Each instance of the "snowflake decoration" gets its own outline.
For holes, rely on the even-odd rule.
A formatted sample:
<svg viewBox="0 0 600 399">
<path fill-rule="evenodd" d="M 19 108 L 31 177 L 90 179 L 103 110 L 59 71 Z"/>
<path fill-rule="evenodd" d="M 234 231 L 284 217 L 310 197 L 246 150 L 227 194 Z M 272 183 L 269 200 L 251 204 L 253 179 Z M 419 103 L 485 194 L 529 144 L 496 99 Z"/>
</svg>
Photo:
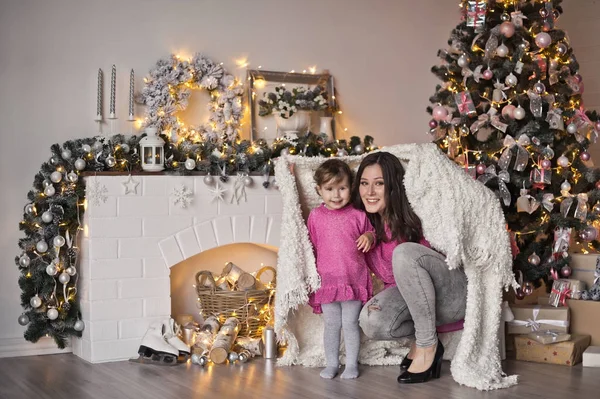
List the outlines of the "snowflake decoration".
<svg viewBox="0 0 600 399">
<path fill-rule="evenodd" d="M 217 201 L 217 202 L 224 201 L 224 197 L 225 193 L 227 190 L 222 187 L 218 181 L 217 181 L 214 188 L 208 190 L 213 195 L 212 202 Z"/>
<path fill-rule="evenodd" d="M 179 188 L 174 188 L 171 194 L 173 198 L 173 204 L 178 205 L 182 208 L 187 208 L 193 201 L 194 193 L 184 185 L 182 184 Z"/>
<path fill-rule="evenodd" d="M 245 190 L 246 186 L 244 182 L 245 179 L 248 175 L 244 173 L 238 173 L 235 181 L 233 187 L 233 194 L 230 203 L 234 204 L 233 203 L 235 199 L 235 201 L 238 206 L 242 198 L 247 203 L 247 198 Z"/>
<path fill-rule="evenodd" d="M 98 206 L 107 201 L 108 197 L 108 189 L 103 185 L 99 182 L 96 177 L 87 188 L 86 197 L 90 203 L 90 204 Z"/>
</svg>

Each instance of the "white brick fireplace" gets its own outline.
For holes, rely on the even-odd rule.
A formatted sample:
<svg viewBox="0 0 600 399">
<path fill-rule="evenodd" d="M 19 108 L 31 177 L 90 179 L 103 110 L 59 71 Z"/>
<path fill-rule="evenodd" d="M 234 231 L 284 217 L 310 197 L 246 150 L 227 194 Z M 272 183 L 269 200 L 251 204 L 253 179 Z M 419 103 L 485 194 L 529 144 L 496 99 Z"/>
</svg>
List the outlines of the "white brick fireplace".
<svg viewBox="0 0 600 399">
<path fill-rule="evenodd" d="M 73 353 L 92 363 L 122 360 L 136 357 L 141 338 L 152 321 L 169 317 L 171 313 L 170 268 L 178 263 L 199 253 L 215 247 L 235 243 L 267 244 L 275 247 L 279 246 L 282 206 L 280 192 L 272 186 L 266 190 L 262 185 L 263 177 L 253 177 L 254 184 L 246 189 L 246 202 L 243 197 L 239 203 L 231 202 L 235 177 L 231 176 L 227 183 L 218 183 L 227 190 L 223 201 L 216 200 L 209 190 L 215 187 L 204 184 L 203 176 L 184 177 L 160 175 L 133 175 L 133 180 L 139 183 L 134 192 L 125 194 L 127 176 L 113 176 L 100 175 L 86 178 L 88 196 L 87 207 L 83 220 L 84 234 L 80 241 L 79 294 L 82 316 L 86 326 L 82 338 L 73 341 Z M 186 209 L 174 204 L 172 192 L 183 184 L 193 192 L 193 202 Z M 106 201 L 93 205 L 89 191 L 96 181 L 101 188 L 106 186 Z"/>
</svg>

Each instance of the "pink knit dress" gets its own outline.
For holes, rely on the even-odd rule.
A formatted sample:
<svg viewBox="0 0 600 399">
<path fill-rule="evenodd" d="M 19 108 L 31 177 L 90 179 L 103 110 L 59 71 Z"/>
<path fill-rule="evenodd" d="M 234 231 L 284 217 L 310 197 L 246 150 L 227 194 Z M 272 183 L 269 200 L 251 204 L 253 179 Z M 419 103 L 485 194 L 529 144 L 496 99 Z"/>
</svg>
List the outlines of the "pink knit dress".
<svg viewBox="0 0 600 399">
<path fill-rule="evenodd" d="M 323 204 L 311 211 L 307 224 L 316 259 L 317 270 L 321 278 L 321 287 L 309 297 L 309 303 L 312 307 L 314 313 L 322 313 L 320 305 L 340 301 L 360 300 L 364 305 L 372 295 L 372 284 L 364 253 L 357 249 L 356 240 L 363 234 L 373 229 L 365 213 L 349 205 L 339 210 L 330 210 Z"/>
</svg>

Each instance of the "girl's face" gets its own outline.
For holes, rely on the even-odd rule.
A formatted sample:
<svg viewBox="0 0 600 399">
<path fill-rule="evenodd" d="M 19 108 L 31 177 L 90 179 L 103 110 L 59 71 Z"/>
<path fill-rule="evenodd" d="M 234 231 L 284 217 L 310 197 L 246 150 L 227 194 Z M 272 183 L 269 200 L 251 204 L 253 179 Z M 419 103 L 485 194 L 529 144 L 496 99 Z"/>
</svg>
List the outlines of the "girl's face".
<svg viewBox="0 0 600 399">
<path fill-rule="evenodd" d="M 346 175 L 342 180 L 338 181 L 331 180 L 321 185 L 317 185 L 317 191 L 322 198 L 326 207 L 331 210 L 336 210 L 344 207 L 350 202 L 350 191 L 349 180 Z"/>
<path fill-rule="evenodd" d="M 365 207 L 366 212 L 371 213 L 377 213 L 382 216 L 386 206 L 385 197 L 385 187 L 382 169 L 379 164 L 373 164 L 365 168 L 359 182 L 359 193 Z"/>
</svg>

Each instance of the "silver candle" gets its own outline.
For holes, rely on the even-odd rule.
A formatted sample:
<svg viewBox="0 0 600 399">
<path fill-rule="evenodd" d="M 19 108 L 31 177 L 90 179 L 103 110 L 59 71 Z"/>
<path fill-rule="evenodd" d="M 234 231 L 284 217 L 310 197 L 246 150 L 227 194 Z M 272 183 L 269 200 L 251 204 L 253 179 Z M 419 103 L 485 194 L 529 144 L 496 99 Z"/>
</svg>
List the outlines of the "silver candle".
<svg viewBox="0 0 600 399">
<path fill-rule="evenodd" d="M 267 359 L 273 359 L 277 358 L 278 353 L 277 352 L 277 345 L 275 332 L 272 327 L 266 327 L 263 331 L 263 335 L 262 335 L 264 346 L 263 357 Z"/>
</svg>

